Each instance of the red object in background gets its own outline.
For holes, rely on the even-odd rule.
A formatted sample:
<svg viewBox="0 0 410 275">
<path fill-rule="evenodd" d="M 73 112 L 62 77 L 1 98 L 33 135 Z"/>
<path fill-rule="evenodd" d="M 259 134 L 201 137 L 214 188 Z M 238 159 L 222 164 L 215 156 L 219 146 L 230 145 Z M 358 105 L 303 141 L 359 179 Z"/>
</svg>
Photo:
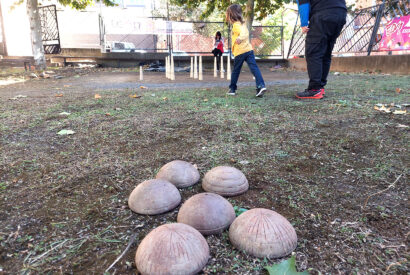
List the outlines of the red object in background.
<svg viewBox="0 0 410 275">
<path fill-rule="evenodd" d="M 381 51 L 410 50 L 410 15 L 404 16 L 397 18 L 395 18 L 388 23 L 385 28 L 383 36 L 381 40 L 379 50 Z"/>
<path fill-rule="evenodd" d="M 218 43 L 217 49 L 220 50 L 223 54 L 224 52 L 224 50 L 222 41 Z"/>
</svg>

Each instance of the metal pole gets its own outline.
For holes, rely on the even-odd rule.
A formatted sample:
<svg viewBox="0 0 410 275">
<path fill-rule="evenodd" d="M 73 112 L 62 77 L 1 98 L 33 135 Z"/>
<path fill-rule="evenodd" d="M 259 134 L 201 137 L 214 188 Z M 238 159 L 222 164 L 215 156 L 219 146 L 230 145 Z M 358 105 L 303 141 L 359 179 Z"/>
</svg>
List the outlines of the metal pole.
<svg viewBox="0 0 410 275">
<path fill-rule="evenodd" d="M 56 22 L 57 33 L 58 39 L 58 53 L 61 53 L 61 46 L 59 32 L 58 20 L 57 16 L 57 12 L 56 5 L 54 5 L 55 18 Z"/>
<path fill-rule="evenodd" d="M 293 44 L 294 37 L 297 27 L 298 19 L 299 15 L 297 15 L 294 29 L 293 31 L 291 40 L 288 52 L 287 59 L 289 59 L 289 58 Z"/>
<path fill-rule="evenodd" d="M 369 57 L 371 53 L 373 48 L 375 39 L 379 28 L 382 15 L 384 11 L 385 3 L 382 3 L 379 8 L 377 13 L 376 22 L 375 22 L 373 30 L 369 44 L 367 52 L 367 54 Z"/>
</svg>

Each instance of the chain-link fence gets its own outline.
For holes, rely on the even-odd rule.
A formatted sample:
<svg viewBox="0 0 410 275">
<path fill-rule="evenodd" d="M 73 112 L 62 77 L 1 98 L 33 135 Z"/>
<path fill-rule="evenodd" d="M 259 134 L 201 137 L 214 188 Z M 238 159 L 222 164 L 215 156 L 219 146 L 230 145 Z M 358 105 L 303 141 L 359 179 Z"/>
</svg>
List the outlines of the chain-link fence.
<svg viewBox="0 0 410 275">
<path fill-rule="evenodd" d="M 339 37 L 336 42 L 333 52 L 336 53 L 348 53 L 365 54 L 369 55 L 373 52 L 379 50 L 379 43 L 381 40 L 386 26 L 390 20 L 397 17 L 409 15 L 409 6 L 410 0 L 401 0 L 389 4 L 387 7 L 385 3 L 356 11 L 352 14 L 347 14 L 346 23 Z M 288 56 L 297 56 L 305 54 L 305 39 L 306 35 L 302 34 L 300 25 L 296 22 L 289 49 Z"/>
<path fill-rule="evenodd" d="M 230 54 L 231 44 L 231 27 L 224 22 L 170 21 L 163 17 L 135 17 L 132 10 L 113 9 L 108 12 L 90 11 L 73 13 L 73 11 L 59 11 L 58 18 L 61 34 L 62 47 L 69 48 L 101 48 L 103 52 L 139 52 L 156 53 L 171 52 L 181 56 L 194 54 L 211 55 L 214 48 L 216 32 L 221 32 L 224 43 L 224 55 Z M 255 55 L 261 58 L 267 58 L 275 56 L 283 56 L 283 26 L 253 26 L 251 43 L 254 49 Z M 76 16 L 76 20 L 72 22 L 72 16 Z M 46 33 L 50 30 L 42 30 Z"/>
<path fill-rule="evenodd" d="M 100 28 L 104 33 L 99 37 L 104 38 L 107 51 L 116 52 L 126 51 L 135 52 L 172 52 L 180 56 L 192 54 L 196 54 L 211 55 L 214 48 L 215 38 L 217 31 L 221 32 L 224 43 L 225 54 L 230 53 L 231 42 L 230 34 L 231 28 L 223 22 L 171 21 L 166 21 L 165 18 L 155 18 L 135 19 L 127 24 L 116 22 L 119 18 L 100 18 Z M 254 48 L 255 55 L 261 58 L 265 58 L 273 56 L 283 56 L 283 26 L 254 26 L 252 32 L 252 37 L 251 42 Z"/>
<path fill-rule="evenodd" d="M 229 49 L 229 29 L 227 25 L 222 22 L 171 22 L 171 48 L 173 53 L 180 54 L 210 54 L 214 48 L 215 38 L 217 32 L 220 31 L 224 42 L 224 49 L 226 53 Z"/>
<path fill-rule="evenodd" d="M 251 39 L 251 43 L 253 47 L 255 55 L 261 58 L 265 57 L 276 56 L 283 56 L 283 26 L 253 26 L 252 31 Z"/>
</svg>

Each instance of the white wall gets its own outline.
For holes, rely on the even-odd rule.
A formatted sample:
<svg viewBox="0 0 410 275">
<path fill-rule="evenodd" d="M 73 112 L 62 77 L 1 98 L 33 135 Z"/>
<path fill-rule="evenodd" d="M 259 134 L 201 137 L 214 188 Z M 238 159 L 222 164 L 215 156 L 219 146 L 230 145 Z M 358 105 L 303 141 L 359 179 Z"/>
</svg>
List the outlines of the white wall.
<svg viewBox="0 0 410 275">
<path fill-rule="evenodd" d="M 11 10 L 11 7 L 15 1 L 5 0 L 0 0 L 1 2 L 2 12 L 4 24 L 4 30 L 6 39 L 7 47 L 7 51 L 9 56 L 32 56 L 30 31 L 29 22 L 26 11 L 26 4 L 25 2 Z"/>
<path fill-rule="evenodd" d="M 57 15 L 59 28 L 61 48 L 99 48 L 99 28 L 98 15 L 101 11 L 106 18 L 107 28 L 113 23 L 113 15 L 121 25 L 125 31 L 130 32 L 130 27 L 132 29 L 130 18 L 147 17 L 151 16 L 152 11 L 151 8 L 153 0 L 116 0 L 121 5 L 118 7 L 102 7 L 97 3 L 96 5 L 89 7 L 84 11 L 77 11 L 70 8 L 59 5 L 57 0 L 48 0 L 43 2 L 43 5 L 48 5 L 57 4 Z M 17 1 L 14 0 L 0 0 L 3 16 L 8 55 L 13 56 L 32 56 L 30 29 L 28 17 L 26 11 L 26 1 L 11 10 L 11 6 Z M 39 4 L 43 1 L 39 0 Z"/>
</svg>

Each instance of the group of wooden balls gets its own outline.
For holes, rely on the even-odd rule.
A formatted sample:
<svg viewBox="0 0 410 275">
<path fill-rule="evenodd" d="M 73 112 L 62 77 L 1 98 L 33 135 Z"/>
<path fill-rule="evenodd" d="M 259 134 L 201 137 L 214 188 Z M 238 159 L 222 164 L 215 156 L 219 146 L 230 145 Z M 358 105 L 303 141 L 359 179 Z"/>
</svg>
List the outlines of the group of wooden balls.
<svg viewBox="0 0 410 275">
<path fill-rule="evenodd" d="M 197 194 L 189 198 L 180 208 L 177 218 L 177 223 L 161 225 L 150 232 L 141 242 L 136 253 L 135 260 L 138 271 L 143 274 L 195 274 L 203 269 L 207 263 L 210 256 L 209 247 L 203 235 L 219 234 L 229 227 L 229 240 L 237 248 L 257 257 L 277 258 L 289 255 L 297 246 L 297 235 L 292 225 L 281 215 L 269 209 L 257 208 L 245 212 L 236 218 L 234 209 L 230 202 L 221 196 L 235 196 L 246 192 L 249 187 L 248 181 L 243 173 L 236 168 L 225 166 L 220 166 L 212 169 L 206 173 L 202 181 L 202 186 L 206 193 Z M 138 185 L 132 192 L 128 201 L 130 209 L 139 214 L 155 215 L 169 211 L 177 207 L 181 201 L 181 196 L 177 188 L 183 188 L 191 186 L 198 182 L 200 178 L 200 174 L 195 166 L 185 161 L 175 160 L 163 166 L 154 179 L 146 181 Z"/>
</svg>

